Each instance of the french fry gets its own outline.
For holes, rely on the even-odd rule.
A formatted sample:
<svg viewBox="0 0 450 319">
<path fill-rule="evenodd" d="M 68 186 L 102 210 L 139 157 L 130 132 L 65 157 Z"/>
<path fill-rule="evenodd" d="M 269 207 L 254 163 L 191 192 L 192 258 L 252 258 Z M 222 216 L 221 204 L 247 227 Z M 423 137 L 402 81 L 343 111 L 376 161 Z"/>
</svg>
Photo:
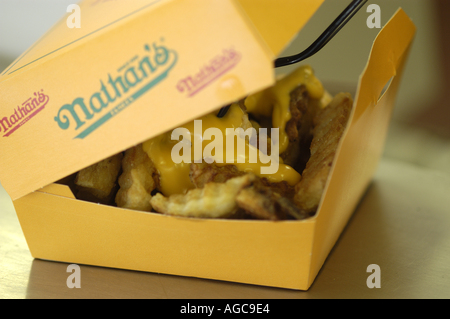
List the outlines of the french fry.
<svg viewBox="0 0 450 319">
<path fill-rule="evenodd" d="M 120 188 L 115 199 L 117 206 L 130 209 L 145 211 L 151 211 L 152 207 L 150 203 L 151 195 L 152 191 L 156 188 L 158 179 L 156 170 L 151 160 L 143 150 L 141 144 L 126 150 L 122 163 L 123 172 L 118 181 Z"/>
<path fill-rule="evenodd" d="M 203 188 L 197 188 L 190 190 L 185 194 L 177 194 L 166 197 L 159 193 L 152 197 L 151 204 L 156 211 L 165 214 L 176 216 L 191 217 L 214 218 L 225 218 L 236 212 L 238 208 L 236 201 L 237 194 L 244 188 L 248 186 L 255 180 L 255 176 L 251 174 L 235 177 L 230 179 L 224 183 L 206 183 Z"/>
<path fill-rule="evenodd" d="M 122 152 L 118 154 L 110 157 L 88 167 L 78 172 L 75 179 L 75 184 L 78 190 L 77 197 L 81 199 L 107 204 L 111 204 L 114 197 L 117 184 L 117 179 L 121 169 L 121 162 L 123 157 Z"/>
<path fill-rule="evenodd" d="M 351 110 L 353 101 L 349 93 L 339 93 L 331 102 L 327 107 L 319 111 L 314 120 L 314 127 L 313 138 L 310 149 L 311 151 L 311 156 L 307 163 L 300 182 L 296 185 L 295 190 L 296 193 L 294 198 L 295 202 L 300 209 L 309 214 L 314 213 L 318 207 L 321 198 L 328 178 L 338 145 L 346 126 Z"/>
</svg>

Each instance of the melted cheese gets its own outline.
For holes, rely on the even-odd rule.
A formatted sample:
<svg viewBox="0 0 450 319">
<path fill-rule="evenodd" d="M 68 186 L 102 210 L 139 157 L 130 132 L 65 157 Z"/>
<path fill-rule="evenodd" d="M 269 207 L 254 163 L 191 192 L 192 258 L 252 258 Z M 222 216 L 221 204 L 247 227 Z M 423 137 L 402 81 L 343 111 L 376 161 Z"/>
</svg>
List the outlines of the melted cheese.
<svg viewBox="0 0 450 319">
<path fill-rule="evenodd" d="M 173 194 L 184 194 L 187 190 L 195 188 L 189 178 L 190 164 L 185 162 L 177 163 L 173 162 L 171 154 L 173 147 L 181 141 L 177 140 L 172 140 L 171 135 L 172 131 L 169 131 L 143 143 L 143 149 L 148 155 L 153 162 L 160 175 L 160 191 L 167 196 Z M 181 127 L 188 129 L 190 133 L 192 142 L 191 151 L 191 162 L 195 162 L 195 143 L 202 143 L 202 151 L 210 141 L 204 140 L 203 137 L 204 132 L 207 128 L 214 127 L 219 128 L 223 133 L 223 137 L 226 128 L 236 128 L 241 126 L 243 111 L 237 105 L 233 105 L 224 117 L 219 118 L 214 114 L 209 114 L 201 118 L 202 122 L 202 130 L 201 134 L 195 134 L 194 125 L 194 120 Z"/>
<path fill-rule="evenodd" d="M 305 85 L 310 97 L 319 100 L 324 96 L 324 89 L 320 81 L 314 75 L 312 68 L 309 66 L 301 66 L 293 72 L 280 80 L 272 87 L 247 97 L 245 101 L 245 105 L 249 113 L 260 115 L 267 117 L 272 117 L 272 127 L 280 128 L 280 135 L 279 150 L 280 154 L 285 151 L 289 143 L 289 139 L 285 130 L 286 124 L 291 118 L 291 114 L 289 109 L 290 105 L 290 92 L 300 85 Z"/>
<path fill-rule="evenodd" d="M 291 117 L 289 109 L 290 97 L 290 92 L 298 86 L 302 84 L 306 86 L 311 98 L 320 99 L 324 97 L 324 90 L 321 84 L 315 77 L 310 67 L 304 65 L 291 74 L 280 80 L 272 87 L 246 98 L 245 104 L 249 113 L 271 116 L 273 128 L 279 128 L 279 154 L 286 150 L 289 141 L 284 128 Z M 194 187 L 189 177 L 190 163 L 174 163 L 171 156 L 173 147 L 181 140 L 171 140 L 171 131 L 160 135 L 143 143 L 143 148 L 153 162 L 160 175 L 160 190 L 164 195 L 183 194 Z M 212 141 L 204 138 L 205 130 L 209 128 L 218 128 L 223 135 L 222 148 L 214 148 L 215 153 L 213 158 L 217 166 L 228 165 L 226 157 L 226 138 L 227 128 L 235 129 L 242 126 L 244 112 L 237 104 L 233 104 L 224 117 L 218 118 L 214 112 L 201 118 L 202 128 L 201 132 L 195 130 L 194 121 L 181 126 L 189 131 L 191 146 L 191 162 L 202 159 L 199 155 L 199 149 L 195 150 L 195 145 L 201 145 L 201 154 Z M 260 159 L 260 153 L 257 149 L 258 154 L 257 161 L 250 163 L 249 158 L 250 149 L 255 147 L 246 140 L 246 151 L 242 154 L 237 153 L 237 143 L 235 143 L 234 160 L 232 164 L 242 171 L 251 172 L 267 179 L 272 182 L 286 181 L 293 186 L 301 179 L 301 175 L 291 167 L 282 163 L 282 159 L 278 157 L 278 171 L 273 174 L 261 174 L 261 168 L 271 164 L 263 164 Z"/>
</svg>

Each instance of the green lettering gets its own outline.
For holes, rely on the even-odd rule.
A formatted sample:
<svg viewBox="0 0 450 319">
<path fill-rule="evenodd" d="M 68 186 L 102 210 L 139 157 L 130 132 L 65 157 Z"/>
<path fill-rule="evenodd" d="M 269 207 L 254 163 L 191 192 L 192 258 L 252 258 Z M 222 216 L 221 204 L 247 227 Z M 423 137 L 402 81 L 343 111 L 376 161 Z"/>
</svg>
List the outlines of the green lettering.
<svg viewBox="0 0 450 319">
<path fill-rule="evenodd" d="M 84 113 L 85 119 L 92 119 L 93 115 L 86 106 L 83 98 L 76 98 L 72 104 L 66 104 L 59 109 L 58 114 L 54 119 L 58 124 L 61 129 L 65 129 L 69 128 L 71 120 L 75 120 L 76 124 L 77 125 L 75 129 L 77 129 L 86 123 L 81 120 L 78 114 L 75 109 L 75 106 L 79 105 L 79 109 Z M 66 114 L 61 113 L 65 111 L 68 112 L 71 117 L 70 119 Z"/>
<path fill-rule="evenodd" d="M 102 99 L 100 93 L 96 93 L 92 95 L 90 99 L 90 106 L 93 111 L 97 113 L 98 113 L 104 108 L 108 106 L 108 103 L 105 103 Z M 98 106 L 97 107 L 95 101 L 97 101 Z"/>
</svg>

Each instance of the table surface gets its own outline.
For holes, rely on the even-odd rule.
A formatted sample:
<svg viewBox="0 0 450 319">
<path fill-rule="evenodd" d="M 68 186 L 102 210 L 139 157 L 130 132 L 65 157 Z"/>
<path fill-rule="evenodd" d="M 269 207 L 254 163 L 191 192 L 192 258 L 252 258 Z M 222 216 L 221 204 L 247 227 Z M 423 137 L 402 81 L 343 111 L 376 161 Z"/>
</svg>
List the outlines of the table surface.
<svg viewBox="0 0 450 319">
<path fill-rule="evenodd" d="M 81 288 L 68 288 L 66 282 L 71 273 L 66 272 L 68 264 L 34 259 L 30 255 L 12 204 L 5 191 L 0 188 L 0 298 L 150 298 L 154 299 L 177 298 L 190 298 L 194 299 L 211 298 L 225 299 L 230 298 L 301 298 L 450 298 L 450 201 L 448 197 L 450 189 L 450 174 L 383 158 L 372 183 L 368 189 L 311 287 L 308 291 L 299 291 L 153 273 L 149 273 L 81 265 Z M 368 288 L 367 280 L 371 273 L 366 270 L 372 263 L 380 266 L 381 288 Z"/>
</svg>

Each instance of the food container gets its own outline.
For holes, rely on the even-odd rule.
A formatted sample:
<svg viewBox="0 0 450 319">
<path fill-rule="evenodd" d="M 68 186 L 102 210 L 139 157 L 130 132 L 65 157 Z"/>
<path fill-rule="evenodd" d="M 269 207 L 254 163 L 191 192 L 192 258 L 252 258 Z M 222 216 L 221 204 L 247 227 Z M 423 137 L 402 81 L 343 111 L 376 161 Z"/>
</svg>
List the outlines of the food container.
<svg viewBox="0 0 450 319">
<path fill-rule="evenodd" d="M 381 154 L 400 78 L 416 28 L 400 8 L 378 35 L 360 79 L 349 124 L 341 140 L 319 209 L 314 217 L 300 221 L 271 221 L 182 218 L 130 210 L 77 200 L 68 186 L 55 182 L 105 158 L 271 85 L 275 82 L 273 61 L 320 6 L 324 0 L 292 1 L 286 7 L 272 1 L 256 2 L 244 0 L 200 1 L 162 0 L 108 1 L 87 0 L 80 3 L 81 28 L 69 28 L 65 17 L 1 74 L 0 81 L 0 180 L 12 200 L 32 257 L 41 259 L 195 277 L 304 290 L 309 288 L 370 182 Z"/>
</svg>

